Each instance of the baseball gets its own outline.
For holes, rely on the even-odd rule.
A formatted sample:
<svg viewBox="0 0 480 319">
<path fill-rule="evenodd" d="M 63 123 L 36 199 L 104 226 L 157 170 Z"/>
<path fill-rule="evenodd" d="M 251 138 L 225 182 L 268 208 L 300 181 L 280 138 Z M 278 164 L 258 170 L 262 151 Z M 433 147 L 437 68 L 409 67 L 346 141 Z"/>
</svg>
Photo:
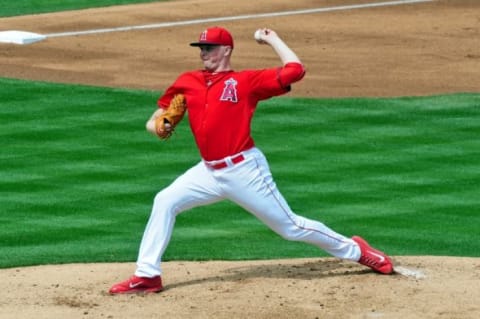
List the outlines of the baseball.
<svg viewBox="0 0 480 319">
<path fill-rule="evenodd" d="M 261 38 L 261 34 L 262 30 L 260 29 L 259 29 L 255 31 L 254 35 L 254 39 L 258 42 L 260 43 L 263 42 Z"/>
</svg>

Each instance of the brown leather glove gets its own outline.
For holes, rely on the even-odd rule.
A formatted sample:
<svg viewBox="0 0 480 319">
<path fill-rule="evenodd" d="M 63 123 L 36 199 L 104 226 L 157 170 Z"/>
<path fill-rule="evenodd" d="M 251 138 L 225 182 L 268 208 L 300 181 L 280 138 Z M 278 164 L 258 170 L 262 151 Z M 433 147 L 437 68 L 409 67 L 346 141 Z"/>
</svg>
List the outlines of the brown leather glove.
<svg viewBox="0 0 480 319">
<path fill-rule="evenodd" d="M 182 120 L 184 115 L 186 111 L 186 100 L 184 94 L 178 94 L 173 97 L 170 103 L 168 108 L 158 117 L 155 120 L 155 130 L 158 137 L 162 139 L 167 139 L 173 134 L 174 130 L 178 123 Z"/>
</svg>

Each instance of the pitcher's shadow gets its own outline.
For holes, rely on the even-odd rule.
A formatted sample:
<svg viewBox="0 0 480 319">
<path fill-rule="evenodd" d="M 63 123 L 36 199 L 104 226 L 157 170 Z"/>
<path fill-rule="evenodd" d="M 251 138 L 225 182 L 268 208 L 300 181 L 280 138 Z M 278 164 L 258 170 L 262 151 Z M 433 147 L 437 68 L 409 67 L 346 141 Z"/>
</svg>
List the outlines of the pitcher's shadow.
<svg viewBox="0 0 480 319">
<path fill-rule="evenodd" d="M 276 264 L 255 265 L 227 268 L 217 275 L 208 277 L 178 282 L 171 282 L 165 288 L 165 290 L 206 283 L 217 282 L 234 282 L 244 280 L 259 278 L 268 278 L 289 279 L 308 280 L 329 277 L 336 277 L 369 274 L 373 271 L 367 268 L 363 269 L 359 269 L 356 263 L 344 261 L 336 259 L 320 259 L 317 261 L 302 261 L 292 264 L 293 263 L 284 264 L 280 261 Z"/>
</svg>

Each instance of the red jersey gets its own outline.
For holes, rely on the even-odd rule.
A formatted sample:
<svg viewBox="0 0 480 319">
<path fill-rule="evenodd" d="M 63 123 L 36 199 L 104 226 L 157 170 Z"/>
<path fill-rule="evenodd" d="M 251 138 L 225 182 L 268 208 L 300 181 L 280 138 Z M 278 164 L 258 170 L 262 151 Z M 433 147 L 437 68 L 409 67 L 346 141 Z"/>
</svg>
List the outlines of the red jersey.
<svg viewBox="0 0 480 319">
<path fill-rule="evenodd" d="M 303 66 L 298 63 L 289 63 L 284 67 L 259 70 L 247 70 L 238 72 L 232 71 L 213 73 L 203 70 L 187 72 L 181 75 L 177 79 L 158 100 L 159 107 L 166 108 L 175 94 L 181 93 L 185 95 L 190 126 L 202 158 L 207 161 L 212 161 L 236 154 L 255 146 L 250 131 L 251 121 L 258 102 L 288 92 L 292 82 L 300 80 L 304 74 Z M 282 72 L 288 67 L 290 72 Z"/>
</svg>

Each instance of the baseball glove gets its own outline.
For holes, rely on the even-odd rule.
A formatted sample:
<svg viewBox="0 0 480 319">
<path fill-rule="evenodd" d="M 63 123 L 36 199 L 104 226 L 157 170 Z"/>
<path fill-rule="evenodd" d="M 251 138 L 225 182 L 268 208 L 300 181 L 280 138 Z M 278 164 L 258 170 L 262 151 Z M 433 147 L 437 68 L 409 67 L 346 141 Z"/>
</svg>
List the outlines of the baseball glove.
<svg viewBox="0 0 480 319">
<path fill-rule="evenodd" d="M 186 111 L 186 100 L 184 94 L 179 94 L 174 96 L 170 103 L 168 108 L 158 117 L 155 120 L 155 130 L 158 137 L 162 139 L 167 139 L 173 134 L 174 130 L 177 125 L 182 119 Z"/>
</svg>

